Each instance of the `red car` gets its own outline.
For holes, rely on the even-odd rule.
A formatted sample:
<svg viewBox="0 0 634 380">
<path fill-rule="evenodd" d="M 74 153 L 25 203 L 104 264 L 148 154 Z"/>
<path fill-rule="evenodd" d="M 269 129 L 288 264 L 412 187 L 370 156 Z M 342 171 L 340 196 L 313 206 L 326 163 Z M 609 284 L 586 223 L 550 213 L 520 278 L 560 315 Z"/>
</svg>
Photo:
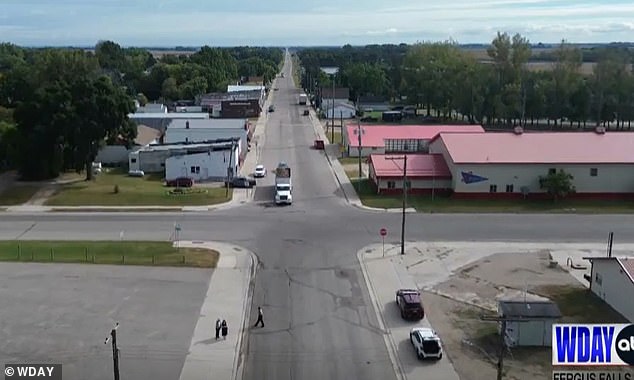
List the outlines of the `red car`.
<svg viewBox="0 0 634 380">
<path fill-rule="evenodd" d="M 420 320 L 424 318 L 424 311 L 419 291 L 415 289 L 399 289 L 396 293 L 396 303 L 399 308 L 400 312 L 402 318 L 408 320 Z"/>
<path fill-rule="evenodd" d="M 166 186 L 171 187 L 192 187 L 195 181 L 191 178 L 185 177 L 180 177 L 175 179 L 169 180 L 166 181 Z"/>
</svg>

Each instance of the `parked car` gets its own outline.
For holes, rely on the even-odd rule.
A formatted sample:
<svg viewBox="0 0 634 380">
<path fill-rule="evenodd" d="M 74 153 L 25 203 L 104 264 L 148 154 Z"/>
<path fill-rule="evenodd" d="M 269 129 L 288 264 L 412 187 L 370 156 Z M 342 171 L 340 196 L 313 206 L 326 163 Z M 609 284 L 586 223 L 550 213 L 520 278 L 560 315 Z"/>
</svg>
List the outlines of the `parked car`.
<svg viewBox="0 0 634 380">
<path fill-rule="evenodd" d="M 424 311 L 419 291 L 415 289 L 400 289 L 396 291 L 396 303 L 399 308 L 400 312 L 402 318 L 408 320 L 420 320 L 424 318 Z"/>
<path fill-rule="evenodd" d="M 256 185 L 256 181 L 254 178 L 250 178 L 239 176 L 241 177 L 233 177 L 230 182 L 229 180 L 228 186 L 234 188 L 251 188 Z M 225 186 L 227 186 L 227 181 L 225 181 Z"/>
<path fill-rule="evenodd" d="M 144 171 L 140 170 L 132 170 L 128 172 L 128 175 L 132 177 L 143 177 L 144 175 Z"/>
<path fill-rule="evenodd" d="M 274 112 L 275 110 L 275 108 L 272 104 L 270 107 L 269 105 L 268 112 Z"/>
<path fill-rule="evenodd" d="M 266 169 L 264 166 L 264 165 L 259 164 L 255 166 L 254 177 L 259 178 L 265 177 L 266 175 Z"/>
<path fill-rule="evenodd" d="M 303 115 L 306 116 L 310 115 L 309 114 L 309 110 L 307 109 L 306 109 L 303 111 Z"/>
<path fill-rule="evenodd" d="M 171 187 L 192 187 L 195 181 L 191 178 L 185 177 L 180 177 L 175 179 L 167 180 L 166 182 L 166 186 Z"/>
<path fill-rule="evenodd" d="M 410 333 L 410 340 L 419 359 L 433 358 L 439 360 L 442 358 L 442 345 L 440 339 L 433 329 L 424 327 L 418 327 L 412 329 Z"/>
</svg>

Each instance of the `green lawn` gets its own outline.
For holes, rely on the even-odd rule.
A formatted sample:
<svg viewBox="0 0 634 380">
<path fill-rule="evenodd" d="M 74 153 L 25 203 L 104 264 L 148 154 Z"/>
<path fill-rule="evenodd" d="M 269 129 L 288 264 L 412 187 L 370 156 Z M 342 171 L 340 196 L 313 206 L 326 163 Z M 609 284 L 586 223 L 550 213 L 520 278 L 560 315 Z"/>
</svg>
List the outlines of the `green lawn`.
<svg viewBox="0 0 634 380">
<path fill-rule="evenodd" d="M 57 193 L 48 199 L 45 205 L 54 206 L 145 206 L 158 205 L 163 206 L 208 205 L 221 203 L 231 199 L 232 193 L 231 188 L 228 197 L 225 196 L 226 188 L 200 188 L 195 186 L 191 192 L 183 194 L 170 194 L 170 188 L 163 186 L 162 176 L 148 175 L 142 178 L 130 177 L 122 171 L 114 170 L 107 173 L 105 172 L 97 176 L 95 180 L 90 182 L 81 181 L 66 185 Z M 118 186 L 118 192 L 115 192 L 115 186 Z"/>
<path fill-rule="evenodd" d="M 407 206 L 414 208 L 419 212 L 468 213 L 568 213 L 572 212 L 581 213 L 634 213 L 634 201 L 565 200 L 554 202 L 547 200 L 460 200 L 436 195 L 432 201 L 431 195 L 408 195 Z M 370 207 L 383 208 L 402 208 L 402 196 L 387 196 L 377 195 L 370 183 L 368 178 L 361 180 L 361 189 L 359 196 L 363 204 Z M 350 178 L 356 191 L 359 187 L 359 180 L 355 178 Z M 356 173 L 346 173 L 350 176 L 356 177 Z"/>
<path fill-rule="evenodd" d="M 171 242 L 117 241 L 99 241 L 95 242 L 85 241 L 0 241 L 0 261 L 40 262 L 108 264 L 200 267 L 211 268 L 216 267 L 219 255 L 218 251 L 194 248 L 174 248 Z"/>
<path fill-rule="evenodd" d="M 0 205 L 19 205 L 24 203 L 30 200 L 33 196 L 39 189 L 39 187 L 32 185 L 18 185 L 7 188 L 0 195 Z"/>
</svg>

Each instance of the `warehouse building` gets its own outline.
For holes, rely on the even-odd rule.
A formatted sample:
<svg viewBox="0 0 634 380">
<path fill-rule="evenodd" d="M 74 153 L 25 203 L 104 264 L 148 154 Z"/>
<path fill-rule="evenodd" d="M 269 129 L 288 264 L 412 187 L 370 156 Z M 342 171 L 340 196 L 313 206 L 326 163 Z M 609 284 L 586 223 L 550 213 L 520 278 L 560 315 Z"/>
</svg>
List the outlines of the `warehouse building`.
<svg viewBox="0 0 634 380">
<path fill-rule="evenodd" d="M 624 132 L 581 132 L 577 133 L 555 132 L 524 132 L 519 129 L 514 133 L 441 133 L 432 140 L 429 145 L 430 153 L 442 154 L 452 176 L 452 188 L 456 197 L 478 198 L 499 197 L 543 197 L 547 190 L 540 188 L 540 177 L 563 170 L 573 176 L 572 182 L 576 191 L 574 196 L 596 198 L 628 198 L 634 196 L 634 133 Z"/>
</svg>

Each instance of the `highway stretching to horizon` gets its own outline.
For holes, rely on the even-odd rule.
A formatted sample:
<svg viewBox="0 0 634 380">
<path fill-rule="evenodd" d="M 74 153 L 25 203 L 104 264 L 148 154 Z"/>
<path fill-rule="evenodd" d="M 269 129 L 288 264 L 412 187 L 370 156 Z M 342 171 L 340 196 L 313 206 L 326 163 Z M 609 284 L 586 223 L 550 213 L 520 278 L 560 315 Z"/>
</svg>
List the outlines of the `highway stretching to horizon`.
<svg viewBox="0 0 634 380">
<path fill-rule="evenodd" d="M 267 176 L 257 188 L 254 201 L 234 208 L 206 212 L 20 213 L 2 213 L 0 220 L 0 239 L 55 240 L 118 240 L 122 230 L 126 240 L 170 240 L 176 223 L 181 225 L 180 240 L 229 241 L 253 251 L 260 261 L 255 280 L 255 288 L 249 318 L 253 319 L 259 305 L 264 308 L 266 328 L 250 330 L 243 350 L 244 379 L 344 379 L 373 380 L 396 379 L 356 255 L 357 251 L 369 244 L 380 242 L 379 228 L 388 228 L 387 243 L 398 243 L 400 235 L 401 214 L 363 210 L 348 205 L 335 180 L 323 152 L 311 149 L 315 134 L 308 117 L 302 116 L 303 107 L 296 104 L 299 91 L 293 83 L 291 61 L 287 54 L 283 70 L 285 77 L 276 79 L 279 90 L 272 93 L 275 112 L 269 113 L 264 141 L 260 142 L 261 161 L 269 170 L 284 160 L 292 169 L 294 204 L 288 207 L 273 206 L 273 176 Z M 610 231 L 615 233 L 615 248 L 622 242 L 634 242 L 633 215 L 530 214 L 412 214 L 407 215 L 406 241 L 425 241 L 605 242 Z"/>
</svg>

